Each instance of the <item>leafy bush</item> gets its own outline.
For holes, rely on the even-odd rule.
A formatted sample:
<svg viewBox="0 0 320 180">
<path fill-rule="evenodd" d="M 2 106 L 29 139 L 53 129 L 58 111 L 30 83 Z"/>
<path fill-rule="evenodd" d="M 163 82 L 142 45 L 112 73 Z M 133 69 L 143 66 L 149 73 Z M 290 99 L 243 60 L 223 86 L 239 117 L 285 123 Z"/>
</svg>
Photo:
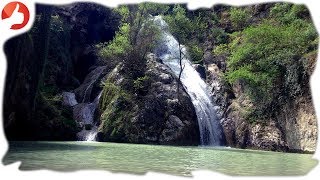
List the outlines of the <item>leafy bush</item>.
<svg viewBox="0 0 320 180">
<path fill-rule="evenodd" d="M 160 15 L 160 14 L 162 15 L 168 12 L 168 11 L 170 7 L 168 5 L 164 4 L 159 4 L 155 3 L 145 2 L 146 3 L 142 3 L 139 5 L 139 9 L 142 11 L 145 11 L 146 13 L 154 16 L 156 15 Z"/>
<path fill-rule="evenodd" d="M 219 45 L 213 50 L 213 54 L 216 55 L 229 55 L 230 51 L 230 46 L 229 48 L 228 44 L 221 44 Z"/>
<path fill-rule="evenodd" d="M 144 74 L 146 63 L 146 57 L 147 53 L 152 51 L 156 43 L 160 37 L 160 32 L 159 28 L 155 25 L 152 19 L 150 19 L 150 12 L 158 13 L 162 12 L 166 10 L 166 6 L 146 3 L 144 3 L 137 6 L 125 5 L 115 9 L 114 12 L 118 13 L 122 17 L 122 21 L 119 30 L 116 34 L 115 38 L 109 43 L 100 44 L 96 46 L 99 50 L 100 57 L 106 61 L 114 66 L 121 62 L 123 67 L 124 74 L 131 84 L 136 78 L 144 76 Z"/>
<path fill-rule="evenodd" d="M 199 13 L 199 14 L 191 17 L 187 19 L 190 19 L 190 27 L 189 32 L 185 32 L 189 34 L 188 36 L 189 40 L 194 41 L 192 42 L 197 42 L 202 43 L 206 41 L 204 40 L 207 40 L 206 32 L 208 29 L 212 30 L 209 28 L 208 27 L 208 20 L 204 13 Z M 218 28 L 212 28 L 213 31 L 214 30 L 216 30 Z M 217 34 L 216 36 L 218 36 Z"/>
<path fill-rule="evenodd" d="M 203 54 L 204 54 L 204 50 L 196 44 L 191 44 L 193 45 L 189 45 L 188 51 L 191 59 L 193 63 L 198 64 L 202 62 Z"/>
<path fill-rule="evenodd" d="M 173 7 L 172 14 L 171 14 L 164 17 L 165 20 L 169 26 L 170 31 L 177 39 L 179 43 L 183 44 L 190 40 L 191 39 L 192 29 L 195 27 L 192 25 L 192 21 L 186 16 L 186 9 L 184 8 L 180 5 L 177 5 Z"/>
<path fill-rule="evenodd" d="M 120 87 L 115 85 L 115 84 L 108 81 L 107 81 L 103 83 L 103 89 L 101 97 L 100 105 L 100 109 L 102 112 L 107 109 L 110 104 L 112 104 L 112 102 L 120 97 L 127 100 L 128 101 L 130 101 L 131 97 L 131 96 Z"/>
<path fill-rule="evenodd" d="M 231 8 L 230 13 L 230 19 L 233 26 L 238 30 L 246 26 L 251 16 L 250 11 L 248 9 L 244 8 Z"/>
<path fill-rule="evenodd" d="M 270 13 L 271 17 L 275 18 L 279 18 L 284 17 L 284 15 L 288 14 L 288 12 L 289 12 L 291 8 L 291 4 L 285 3 L 276 3 L 272 8 L 270 11 Z"/>
<path fill-rule="evenodd" d="M 119 96 L 120 92 L 120 88 L 116 86 L 112 83 L 107 82 L 103 84 L 103 89 L 100 104 L 100 108 L 102 111 L 106 109 L 107 106 L 111 103 L 114 98 Z"/>
<path fill-rule="evenodd" d="M 223 30 L 219 28 L 212 28 L 210 31 L 210 37 L 211 35 L 213 39 L 214 38 L 215 41 L 213 42 L 216 44 L 222 44 L 227 43 L 228 39 L 228 37 L 227 33 Z"/>
<path fill-rule="evenodd" d="M 106 44 L 100 44 L 96 47 L 99 48 L 100 48 L 99 55 L 105 59 L 111 59 L 118 58 L 122 56 L 133 48 L 130 46 L 129 35 L 130 28 L 129 24 L 124 23 L 119 29 L 119 30 L 116 34 L 115 38 L 110 42 Z"/>
<path fill-rule="evenodd" d="M 126 121 L 129 119 L 130 113 L 131 100 L 131 96 L 118 86 L 108 81 L 103 84 L 104 85 L 102 94 L 99 107 L 102 113 L 101 118 L 101 123 L 99 127 L 99 132 L 103 133 L 104 140 L 112 141 L 121 139 L 124 135 L 125 130 L 129 125 L 130 121 Z"/>
<path fill-rule="evenodd" d="M 270 11 L 270 16 L 280 22 L 284 24 L 288 24 L 292 22 L 297 19 L 305 19 L 309 18 L 309 13 L 307 8 L 303 5 L 294 5 L 286 3 L 277 3 Z"/>
<path fill-rule="evenodd" d="M 302 18 L 309 17 L 309 12 L 307 8 L 305 7 L 307 6 L 301 5 L 293 5 L 291 9 L 291 12 L 290 12 L 292 16 L 294 16 L 298 18 Z"/>
</svg>

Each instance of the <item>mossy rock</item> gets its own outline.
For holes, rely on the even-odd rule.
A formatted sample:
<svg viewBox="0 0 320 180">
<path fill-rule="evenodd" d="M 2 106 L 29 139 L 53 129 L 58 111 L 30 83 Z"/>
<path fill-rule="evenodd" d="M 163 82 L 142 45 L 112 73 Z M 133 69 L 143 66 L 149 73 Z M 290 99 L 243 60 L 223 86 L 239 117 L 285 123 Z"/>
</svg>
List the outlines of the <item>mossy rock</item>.
<svg viewBox="0 0 320 180">
<path fill-rule="evenodd" d="M 102 94 L 99 106 L 100 112 L 102 112 L 100 120 L 101 122 L 99 129 L 100 139 L 104 141 L 124 141 L 125 132 L 128 126 L 129 126 L 128 121 L 128 116 L 130 115 L 131 99 L 130 95 L 114 84 L 107 81 L 104 85 Z"/>
</svg>

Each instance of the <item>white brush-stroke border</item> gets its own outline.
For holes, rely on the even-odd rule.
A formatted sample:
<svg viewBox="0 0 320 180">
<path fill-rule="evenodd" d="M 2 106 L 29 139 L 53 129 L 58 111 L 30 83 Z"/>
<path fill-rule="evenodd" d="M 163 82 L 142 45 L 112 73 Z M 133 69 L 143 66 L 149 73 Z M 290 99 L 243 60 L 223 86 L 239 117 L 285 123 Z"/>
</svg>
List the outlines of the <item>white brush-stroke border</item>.
<svg viewBox="0 0 320 180">
<path fill-rule="evenodd" d="M 16 163 L 8 166 L 4 166 L 0 162 L 0 175 L 1 179 L 5 179 L 20 178 L 25 180 L 44 179 L 70 179 L 85 180 L 92 179 L 92 180 L 116 178 L 131 179 L 169 179 L 167 180 L 176 179 L 186 179 L 186 178 L 151 172 L 144 176 L 139 176 L 127 174 L 112 173 L 105 171 L 79 171 L 75 173 L 65 173 L 43 170 L 34 172 L 30 171 L 27 172 L 19 171 L 18 167 L 20 163 Z M 31 12 L 30 21 L 24 29 L 16 31 L 4 29 L 0 21 L 0 46 L 2 49 L 0 53 L 0 108 L 1 114 L 0 121 L 0 159 L 4 156 L 7 151 L 8 145 L 4 135 L 3 127 L 2 123 L 3 95 L 6 70 L 6 59 L 3 50 L 3 43 L 12 37 L 27 31 L 31 28 L 34 20 L 35 10 L 35 3 L 56 4 L 67 4 L 73 2 L 94 2 L 111 7 L 115 7 L 120 4 L 145 2 L 142 0 L 66 0 L 17 0 L 26 4 Z M 247 5 L 257 3 L 275 2 L 271 0 L 203 0 L 149 0 L 149 2 L 174 3 L 188 3 L 188 9 L 194 9 L 204 7 L 210 7 L 215 4 L 220 3 L 231 5 Z M 318 124 L 319 126 L 320 108 L 320 80 L 319 63 L 317 63 L 316 69 L 311 78 L 311 86 L 313 99 L 318 119 Z M 305 4 L 309 9 L 313 18 L 314 23 L 318 30 L 319 33 L 320 29 L 320 0 L 291 0 L 286 2 Z M 256 177 L 233 177 L 210 171 L 193 171 L 194 178 L 201 179 L 247 179 L 258 178 Z M 280 178 L 289 179 L 314 179 L 320 177 L 320 165 L 317 165 L 307 176 L 293 177 L 260 177 L 257 179 L 276 179 Z M 2 10 L 5 4 L 16 0 L 0 0 L 0 10 Z M 317 150 L 313 158 L 319 159 L 320 154 L 319 151 L 319 142 L 317 145 Z M 318 132 L 318 141 L 320 135 Z"/>
</svg>

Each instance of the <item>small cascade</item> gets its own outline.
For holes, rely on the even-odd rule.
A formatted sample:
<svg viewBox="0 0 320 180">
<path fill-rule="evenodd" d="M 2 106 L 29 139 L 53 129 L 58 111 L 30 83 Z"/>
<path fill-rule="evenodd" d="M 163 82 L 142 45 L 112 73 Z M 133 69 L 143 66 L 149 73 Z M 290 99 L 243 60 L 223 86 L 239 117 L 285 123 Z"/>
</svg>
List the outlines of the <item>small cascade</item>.
<svg viewBox="0 0 320 180">
<path fill-rule="evenodd" d="M 83 129 L 83 130 L 78 133 L 77 134 L 78 140 L 83 141 L 96 141 L 96 137 L 98 132 L 98 127 L 95 121 L 94 120 L 96 110 L 99 104 L 99 100 L 101 96 L 101 91 L 92 103 L 82 103 L 75 106 L 73 110 L 74 118 L 74 119 L 80 123 Z"/>
<path fill-rule="evenodd" d="M 106 66 L 98 66 L 89 73 L 86 77 L 84 81 L 78 88 L 74 90 L 77 95 L 79 102 L 83 103 L 88 102 L 91 100 L 91 96 L 94 95 L 96 95 L 94 91 L 94 87 L 98 82 L 99 84 L 101 79 L 104 75 L 103 73 L 106 68 Z"/>
<path fill-rule="evenodd" d="M 95 125 L 89 130 L 84 129 L 78 133 L 77 134 L 78 140 L 81 141 L 96 141 L 97 133 L 98 133 L 98 129 L 96 125 Z"/>
<path fill-rule="evenodd" d="M 211 99 L 210 93 L 206 84 L 201 78 L 199 74 L 193 67 L 191 63 L 188 58 L 183 58 L 182 61 L 183 66 L 185 66 L 181 77 L 181 81 L 186 90 L 190 97 L 195 108 L 198 120 L 201 141 L 201 145 L 218 146 L 222 144 L 222 139 L 223 139 L 221 126 L 215 110 L 215 106 Z M 178 77 L 180 72 L 180 60 L 179 56 L 180 52 L 179 48 L 179 44 L 177 41 L 169 31 L 168 26 L 161 16 L 157 16 L 153 18 L 155 22 L 160 28 L 162 37 L 160 41 L 157 46 L 155 54 L 168 66 Z M 182 47 L 183 54 L 187 54 L 186 48 Z"/>
<path fill-rule="evenodd" d="M 73 118 L 77 121 L 82 130 L 76 134 L 79 141 L 96 141 L 98 130 L 98 125 L 95 119 L 96 115 L 96 111 L 98 107 L 102 91 L 95 87 L 100 83 L 103 77 L 106 66 L 98 66 L 93 69 L 86 77 L 84 81 L 78 88 L 74 90 L 74 93 L 64 93 L 65 97 L 64 96 L 65 103 L 63 104 L 68 104 L 72 106 L 73 110 Z M 92 102 L 91 96 L 97 96 Z M 75 100 L 77 96 L 79 103 Z"/>
</svg>

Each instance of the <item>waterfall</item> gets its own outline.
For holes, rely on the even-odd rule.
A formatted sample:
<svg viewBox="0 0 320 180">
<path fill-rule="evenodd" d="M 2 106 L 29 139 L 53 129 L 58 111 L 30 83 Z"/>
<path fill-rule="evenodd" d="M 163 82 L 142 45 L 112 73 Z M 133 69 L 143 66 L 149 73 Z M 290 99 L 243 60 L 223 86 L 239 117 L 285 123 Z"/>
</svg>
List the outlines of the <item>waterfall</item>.
<svg viewBox="0 0 320 180">
<path fill-rule="evenodd" d="M 73 117 L 82 127 L 83 128 L 77 135 L 78 140 L 83 141 L 95 141 L 97 133 L 97 129 L 98 129 L 94 122 L 94 114 L 99 102 L 100 94 L 93 103 L 83 103 L 79 104 L 76 99 L 75 94 L 71 92 L 64 92 L 62 93 L 63 103 L 62 101 L 63 106 L 70 107 L 74 108 L 73 109 Z"/>
<path fill-rule="evenodd" d="M 77 134 L 78 140 L 83 141 L 96 141 L 96 137 L 98 132 L 98 127 L 95 121 L 94 122 L 95 113 L 99 103 L 99 100 L 101 96 L 101 91 L 92 103 L 81 103 L 74 106 L 73 111 L 73 115 L 75 120 L 81 124 L 83 129 L 78 133 Z"/>
<path fill-rule="evenodd" d="M 78 104 L 78 102 L 74 103 L 75 99 L 75 93 L 64 93 L 71 97 L 65 98 L 66 104 L 72 104 L 73 110 L 73 117 L 78 123 L 82 129 L 81 131 L 77 133 L 77 137 L 79 141 L 96 141 L 98 130 L 98 126 L 95 120 L 95 114 L 97 107 L 98 109 L 99 101 L 102 91 L 97 95 L 95 99 L 91 103 L 91 96 L 95 94 L 93 89 L 96 83 L 100 83 L 101 80 L 104 74 L 103 73 L 107 66 L 98 66 L 89 73 L 86 77 L 84 81 L 78 88 L 73 91 L 80 96 L 79 98 L 81 103 Z"/>
<path fill-rule="evenodd" d="M 181 82 L 189 95 L 195 108 L 199 126 L 200 133 L 200 137 L 201 145 L 218 146 L 222 144 L 222 129 L 216 114 L 215 106 L 211 99 L 210 93 L 206 84 L 201 78 L 198 72 L 193 68 L 191 63 L 188 58 L 183 58 L 182 63 L 184 67 L 181 77 Z M 179 56 L 180 52 L 179 47 L 179 43 L 168 30 L 168 26 L 161 16 L 155 16 L 154 19 L 155 24 L 159 26 L 161 30 L 161 39 L 156 48 L 155 53 L 175 74 L 175 75 L 179 76 L 180 70 L 180 60 Z M 182 45 L 182 50 L 183 54 L 187 54 L 186 48 Z"/>
</svg>

